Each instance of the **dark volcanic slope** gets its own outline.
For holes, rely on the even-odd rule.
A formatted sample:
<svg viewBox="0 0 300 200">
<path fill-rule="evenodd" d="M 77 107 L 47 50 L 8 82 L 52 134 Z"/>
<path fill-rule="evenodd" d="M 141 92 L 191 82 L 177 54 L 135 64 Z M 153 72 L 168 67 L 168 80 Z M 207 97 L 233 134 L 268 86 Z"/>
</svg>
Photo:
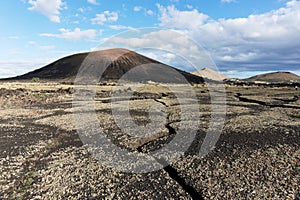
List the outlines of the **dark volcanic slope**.
<svg viewBox="0 0 300 200">
<path fill-rule="evenodd" d="M 296 81 L 300 82 L 300 76 L 297 75 L 289 72 L 274 72 L 272 73 L 268 73 L 255 76 L 251 77 L 247 79 L 244 80 L 249 81 L 257 81 L 274 82 L 281 82 Z"/>
<path fill-rule="evenodd" d="M 31 79 L 35 77 L 45 80 L 66 81 L 73 82 L 82 63 L 88 59 L 90 64 L 95 64 L 97 67 L 102 68 L 107 67 L 102 76 L 102 80 L 117 80 L 123 76 L 126 72 L 130 71 L 131 73 L 124 78 L 133 81 L 146 81 L 150 80 L 158 82 L 180 83 L 184 79 L 179 75 L 183 75 L 188 82 L 199 83 L 203 82 L 203 78 L 188 73 L 161 63 L 132 51 L 124 49 L 110 49 L 108 50 L 98 51 L 90 53 L 75 54 L 56 61 L 44 67 L 20 76 L 8 79 L 11 80 L 22 80 Z"/>
</svg>

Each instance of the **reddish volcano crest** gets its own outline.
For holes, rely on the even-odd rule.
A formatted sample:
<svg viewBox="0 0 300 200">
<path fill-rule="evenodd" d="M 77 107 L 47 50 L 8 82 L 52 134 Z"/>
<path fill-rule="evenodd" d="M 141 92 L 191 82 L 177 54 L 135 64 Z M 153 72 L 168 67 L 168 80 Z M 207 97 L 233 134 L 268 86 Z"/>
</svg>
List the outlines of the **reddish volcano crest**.
<svg viewBox="0 0 300 200">
<path fill-rule="evenodd" d="M 141 82 L 150 81 L 172 83 L 181 83 L 185 81 L 192 83 L 200 83 L 204 82 L 203 78 L 186 72 L 167 65 L 132 51 L 126 49 L 116 48 L 117 49 L 112 49 L 72 55 L 58 60 L 46 66 L 23 75 L 11 78 L 5 80 L 28 80 L 38 76 L 41 80 L 66 82 L 73 82 L 83 62 L 88 64 L 97 66 L 98 69 L 95 69 L 95 73 L 100 70 L 104 70 L 100 81 L 117 81 L 122 77 L 131 81 Z M 130 71 L 131 73 L 127 76 L 123 75 Z"/>
<path fill-rule="evenodd" d="M 293 73 L 289 72 L 272 72 L 274 73 L 269 73 L 257 75 L 244 80 L 251 81 L 256 81 L 273 82 L 283 82 L 296 81 L 300 82 L 300 76 L 297 75 Z"/>
</svg>

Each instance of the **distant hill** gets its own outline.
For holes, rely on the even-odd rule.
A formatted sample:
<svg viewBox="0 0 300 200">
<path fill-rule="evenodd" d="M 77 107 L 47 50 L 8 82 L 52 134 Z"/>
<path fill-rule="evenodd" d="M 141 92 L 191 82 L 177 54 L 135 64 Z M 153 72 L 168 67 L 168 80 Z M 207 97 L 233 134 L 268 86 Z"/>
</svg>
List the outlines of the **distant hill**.
<svg viewBox="0 0 300 200">
<path fill-rule="evenodd" d="M 222 74 L 209 68 L 203 68 L 203 69 L 198 71 L 192 72 L 190 73 L 204 78 L 206 78 L 212 80 L 216 80 L 219 81 L 217 80 L 221 81 L 219 80 L 229 79 L 229 77 Z"/>
<path fill-rule="evenodd" d="M 131 70 L 130 76 L 126 76 L 123 78 L 127 78 L 133 81 L 148 81 L 172 83 L 179 83 L 183 82 L 183 76 L 188 82 L 195 83 L 200 83 L 204 82 L 203 78 L 175 68 L 159 62 L 132 51 L 125 49 L 113 49 L 77 54 L 65 57 L 54 62 L 46 66 L 23 75 L 4 80 L 28 80 L 37 77 L 42 80 L 66 82 L 73 82 L 75 79 L 82 62 L 90 62 L 88 64 L 98 66 L 93 70 L 100 70 L 107 66 L 106 70 L 103 72 L 101 81 L 106 81 L 111 80 L 115 81 L 120 79 L 125 73 Z"/>
<path fill-rule="evenodd" d="M 300 82 L 300 76 L 297 75 L 293 73 L 289 72 L 275 72 L 271 73 L 268 73 L 257 75 L 243 80 L 253 82 L 255 81 L 270 82 L 287 82 L 294 81 Z"/>
</svg>

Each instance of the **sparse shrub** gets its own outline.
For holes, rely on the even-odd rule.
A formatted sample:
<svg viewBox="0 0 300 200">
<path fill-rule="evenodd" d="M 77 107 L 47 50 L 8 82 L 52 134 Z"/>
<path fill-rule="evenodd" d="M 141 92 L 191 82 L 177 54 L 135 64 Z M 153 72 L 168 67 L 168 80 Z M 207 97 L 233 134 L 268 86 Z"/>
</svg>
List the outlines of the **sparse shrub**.
<svg viewBox="0 0 300 200">
<path fill-rule="evenodd" d="M 24 199 L 26 194 L 28 191 L 32 186 L 35 181 L 36 177 L 37 177 L 36 174 L 32 173 L 33 172 L 28 172 L 23 175 L 20 180 L 16 186 L 16 192 L 9 198 L 12 199 Z"/>
<path fill-rule="evenodd" d="M 300 120 L 300 114 L 293 114 L 292 117 L 297 118 L 299 118 Z"/>
<path fill-rule="evenodd" d="M 38 77 L 33 77 L 32 80 L 32 82 L 39 82 L 40 80 L 40 78 Z"/>
</svg>

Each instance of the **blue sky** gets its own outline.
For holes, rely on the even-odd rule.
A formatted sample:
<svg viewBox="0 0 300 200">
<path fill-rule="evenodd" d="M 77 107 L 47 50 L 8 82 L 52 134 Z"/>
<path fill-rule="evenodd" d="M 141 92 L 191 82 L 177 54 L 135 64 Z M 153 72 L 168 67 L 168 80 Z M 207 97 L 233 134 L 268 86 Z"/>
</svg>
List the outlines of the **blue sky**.
<svg viewBox="0 0 300 200">
<path fill-rule="evenodd" d="M 5 77 L 19 75 L 45 65 L 64 56 L 79 52 L 89 51 L 100 45 L 105 39 L 127 30 L 132 30 L 145 27 L 155 27 L 174 30 L 181 32 L 204 47 L 218 67 L 219 71 L 232 77 L 247 77 L 259 73 L 274 71 L 289 71 L 300 74 L 300 1 L 294 0 L 250 0 L 168 0 L 160 1 L 138 0 L 117 0 L 111 1 L 103 0 L 1 0 L 0 7 L 1 19 L 0 24 L 1 28 L 0 37 L 1 44 L 0 49 L 0 77 Z M 146 54 L 187 71 L 192 70 L 177 59 L 172 57 L 150 54 Z M 193 52 L 183 51 L 173 46 L 173 51 L 180 55 L 185 56 Z M 141 49 L 145 41 L 139 40 Z M 159 39 L 163 32 L 156 33 Z M 180 49 L 191 49 L 188 45 Z M 157 39 L 157 45 L 161 44 Z M 133 44 L 127 44 L 130 48 Z"/>
</svg>

